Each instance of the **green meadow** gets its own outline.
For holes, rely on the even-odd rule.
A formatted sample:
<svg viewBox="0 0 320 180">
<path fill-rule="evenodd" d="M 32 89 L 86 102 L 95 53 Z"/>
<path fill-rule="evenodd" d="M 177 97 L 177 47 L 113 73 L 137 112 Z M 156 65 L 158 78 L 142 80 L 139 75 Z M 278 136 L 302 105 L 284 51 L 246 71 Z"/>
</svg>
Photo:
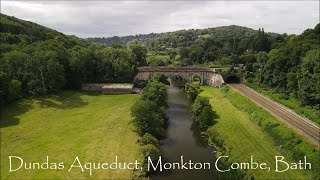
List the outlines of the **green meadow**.
<svg viewBox="0 0 320 180">
<path fill-rule="evenodd" d="M 206 86 L 201 88 L 205 89 L 201 94 L 202 96 L 206 96 L 210 98 L 210 103 L 218 116 L 216 124 L 207 130 L 213 132 L 219 135 L 222 140 L 223 138 L 224 146 L 233 160 L 239 162 L 250 162 L 250 157 L 253 156 L 255 162 L 261 163 L 264 162 L 271 167 L 270 172 L 263 170 L 247 170 L 247 177 L 250 178 L 254 175 L 254 179 L 307 179 L 304 172 L 301 170 L 289 170 L 284 173 L 278 173 L 274 172 L 275 168 L 275 156 L 282 156 L 286 157 L 274 144 L 269 136 L 258 127 L 255 123 L 251 121 L 247 113 L 236 108 L 224 94 L 217 88 Z"/>
<path fill-rule="evenodd" d="M 31 98 L 20 101 L 2 109 L 1 114 L 1 179 L 50 179 L 63 178 L 82 179 L 86 178 L 99 179 L 128 179 L 132 177 L 133 170 L 93 170 L 93 174 L 91 177 L 88 169 L 81 173 L 80 168 L 73 168 L 69 173 L 68 170 L 77 155 L 81 163 L 92 162 L 113 162 L 118 155 L 118 162 L 133 162 L 140 159 L 139 152 L 139 146 L 136 142 L 138 137 L 133 131 L 133 127 L 131 123 L 130 107 L 139 99 L 139 95 L 101 95 L 81 92 L 79 91 L 64 91 L 64 92 L 40 98 Z M 64 162 L 65 168 L 61 170 L 26 170 L 22 168 L 14 172 L 9 172 L 9 160 L 8 156 L 19 156 L 26 162 L 46 162 L 46 157 L 49 156 L 49 163 L 53 162 L 57 163 Z M 17 160 L 13 164 L 14 167 L 18 167 Z"/>
</svg>

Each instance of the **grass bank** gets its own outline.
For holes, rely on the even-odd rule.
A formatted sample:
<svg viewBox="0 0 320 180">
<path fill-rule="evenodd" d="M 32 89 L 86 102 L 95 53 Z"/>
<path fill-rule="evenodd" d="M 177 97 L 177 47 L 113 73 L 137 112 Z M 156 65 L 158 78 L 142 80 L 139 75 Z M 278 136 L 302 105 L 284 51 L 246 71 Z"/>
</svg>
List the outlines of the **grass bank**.
<svg viewBox="0 0 320 180">
<path fill-rule="evenodd" d="M 311 120 L 317 123 L 318 124 L 320 124 L 320 110 L 318 110 L 310 106 L 301 106 L 299 100 L 296 99 L 290 96 L 288 97 L 284 97 L 284 95 L 273 90 L 269 88 L 262 86 L 264 85 L 258 86 L 257 84 L 251 83 L 246 83 L 246 85 L 252 88 L 266 96 L 275 101 L 280 103 L 293 110 L 298 114 L 302 116 L 306 117 Z"/>
<path fill-rule="evenodd" d="M 135 159 L 139 159 L 139 146 L 136 142 L 138 137 L 132 130 L 130 111 L 131 106 L 139 99 L 139 95 L 101 95 L 87 93 L 76 91 L 66 91 L 57 95 L 53 95 L 43 98 L 39 98 L 23 100 L 6 108 L 1 111 L 1 179 L 54 179 L 63 178 L 82 179 L 86 178 L 99 179 L 131 179 L 133 172 L 132 170 L 94 170 L 91 177 L 87 169 L 83 174 L 79 168 L 75 168 L 68 172 L 69 167 L 77 156 L 79 156 L 81 163 L 90 162 L 113 162 L 118 155 L 118 162 L 134 162 Z M 49 156 L 49 162 L 64 162 L 65 168 L 61 170 L 25 170 L 21 169 L 14 172 L 9 172 L 9 161 L 7 157 L 11 155 L 18 156 L 24 159 L 25 162 L 46 162 L 46 156 Z"/>
<path fill-rule="evenodd" d="M 288 159 L 285 153 L 280 150 L 274 143 L 270 137 L 254 122 L 250 118 L 249 114 L 242 110 L 239 110 L 229 99 L 226 95 L 219 91 L 219 89 L 213 87 L 205 86 L 201 95 L 210 97 L 210 102 L 213 107 L 214 111 L 218 114 L 217 123 L 208 129 L 208 132 L 216 135 L 223 140 L 223 145 L 226 150 L 232 159 L 238 162 L 250 162 L 250 156 L 253 156 L 256 162 L 265 162 L 271 169 L 269 173 L 267 170 L 247 170 L 246 174 L 248 178 L 254 177 L 254 179 L 308 179 L 305 172 L 302 170 L 289 170 L 283 173 L 275 173 L 275 156 L 285 156 L 287 161 Z"/>
</svg>

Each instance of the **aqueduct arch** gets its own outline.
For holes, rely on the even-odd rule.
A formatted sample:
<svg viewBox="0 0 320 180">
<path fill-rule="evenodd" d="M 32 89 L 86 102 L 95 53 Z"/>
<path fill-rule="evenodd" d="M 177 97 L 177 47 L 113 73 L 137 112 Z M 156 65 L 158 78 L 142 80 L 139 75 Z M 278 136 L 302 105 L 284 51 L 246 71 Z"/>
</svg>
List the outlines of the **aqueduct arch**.
<svg viewBox="0 0 320 180">
<path fill-rule="evenodd" d="M 223 85 L 224 81 L 221 75 L 216 72 L 215 69 L 204 67 L 189 66 L 183 67 L 170 67 L 166 66 L 152 67 L 147 66 L 145 67 L 140 67 L 137 76 L 136 74 L 135 80 L 149 80 L 151 79 L 158 74 L 163 74 L 169 77 L 172 76 L 180 76 L 184 78 L 189 81 L 193 81 L 194 77 L 199 77 L 200 79 L 200 83 L 209 85 L 218 86 Z"/>
</svg>

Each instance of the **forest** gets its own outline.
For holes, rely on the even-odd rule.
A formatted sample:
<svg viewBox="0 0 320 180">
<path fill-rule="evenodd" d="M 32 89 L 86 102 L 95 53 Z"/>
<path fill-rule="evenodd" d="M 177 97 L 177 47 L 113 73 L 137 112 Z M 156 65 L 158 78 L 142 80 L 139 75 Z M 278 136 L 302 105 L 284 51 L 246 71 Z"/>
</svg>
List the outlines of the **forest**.
<svg viewBox="0 0 320 180">
<path fill-rule="evenodd" d="M 102 45 L 86 42 L 88 41 L 72 36 L 68 36 L 58 32 L 36 24 L 31 22 L 21 20 L 1 14 L 1 26 L 0 41 L 1 39 L 0 54 L 1 59 L 0 68 L 0 97 L 2 105 L 26 96 L 37 96 L 49 93 L 55 92 L 61 89 L 80 89 L 81 83 L 100 82 L 118 82 L 122 83 L 127 82 L 132 82 L 134 76 L 137 72 L 137 67 L 146 65 L 146 55 L 147 51 L 146 47 L 134 42 L 129 43 L 128 47 L 117 45 L 107 48 Z"/>
<path fill-rule="evenodd" d="M 298 99 L 302 105 L 312 106 L 316 109 L 320 109 L 320 84 L 315 82 L 320 82 L 320 63 L 319 59 L 320 41 L 320 24 L 316 25 L 314 29 L 308 29 L 299 35 L 290 35 L 264 32 L 263 28 L 256 30 L 250 28 L 232 25 L 214 28 L 183 30 L 165 33 L 121 37 L 81 39 L 74 36 L 69 36 L 34 23 L 1 14 L 0 53 L 1 60 L 0 67 L 1 90 L 0 95 L 2 105 L 25 96 L 36 96 L 53 92 L 63 89 L 77 89 L 81 87 L 81 83 L 98 82 L 132 82 L 138 67 L 146 65 L 159 66 L 165 65 L 174 66 L 200 65 L 221 68 L 242 73 L 246 81 L 266 86 L 275 90 L 287 97 L 293 97 Z"/>
<path fill-rule="evenodd" d="M 234 71 L 242 74 L 247 82 L 265 86 L 278 92 L 286 99 L 292 97 L 298 99 L 302 106 L 309 105 L 319 110 L 320 106 L 320 84 L 315 82 L 320 82 L 320 23 L 313 29 L 308 29 L 299 35 L 294 35 L 271 33 L 264 32 L 264 29 L 255 30 L 245 27 L 237 26 L 233 25 L 214 28 L 183 30 L 172 32 L 157 34 L 152 34 L 152 37 L 139 35 L 136 39 L 148 47 L 147 61 L 149 65 L 154 66 L 173 65 L 177 66 L 200 65 L 222 68 L 228 67 L 227 71 Z M 88 40 L 103 43 L 107 46 L 111 46 L 114 42 L 123 43 L 127 36 L 123 39 L 119 38 L 119 41 L 111 41 L 99 38 L 90 39 Z"/>
</svg>

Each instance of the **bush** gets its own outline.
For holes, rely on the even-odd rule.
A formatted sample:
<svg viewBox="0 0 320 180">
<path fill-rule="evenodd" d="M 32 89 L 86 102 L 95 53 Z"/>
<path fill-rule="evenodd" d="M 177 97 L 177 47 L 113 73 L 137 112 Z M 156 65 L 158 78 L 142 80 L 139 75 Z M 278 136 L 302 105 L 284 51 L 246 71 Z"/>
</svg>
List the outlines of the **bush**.
<svg viewBox="0 0 320 180">
<path fill-rule="evenodd" d="M 212 106 L 205 106 L 202 111 L 199 117 L 198 118 L 198 123 L 200 128 L 202 129 L 206 129 L 210 126 L 213 125 L 213 120 L 215 116 L 215 115 L 211 107 Z"/>
<path fill-rule="evenodd" d="M 225 85 L 222 85 L 220 89 L 220 91 L 226 94 L 229 90 L 230 89 L 229 86 Z"/>
<path fill-rule="evenodd" d="M 158 139 L 155 138 L 155 137 L 148 133 L 146 133 L 138 140 L 139 144 L 144 145 L 152 144 L 153 145 L 158 148 L 160 147 L 160 143 L 159 143 Z"/>
<path fill-rule="evenodd" d="M 142 146 L 140 150 L 144 157 L 147 157 L 145 158 L 149 157 L 154 160 L 159 158 L 159 155 L 160 157 L 162 153 L 161 153 L 160 149 L 155 146 L 151 144 L 147 144 L 147 145 Z"/>
<path fill-rule="evenodd" d="M 206 129 L 214 123 L 213 119 L 215 118 L 215 114 L 209 102 L 209 100 L 207 97 L 199 96 L 198 96 L 192 105 L 191 110 L 191 111 L 193 115 L 193 121 L 199 125 L 200 129 Z"/>
<path fill-rule="evenodd" d="M 191 83 L 186 83 L 185 86 L 184 90 L 187 94 L 188 98 L 192 101 L 190 102 L 194 102 L 197 97 L 202 91 L 202 90 L 199 83 L 197 82 L 189 82 Z"/>
<path fill-rule="evenodd" d="M 168 81 L 168 77 L 163 74 L 158 74 L 152 79 L 155 80 L 161 83 L 166 85 L 170 85 L 170 82 Z"/>
<path fill-rule="evenodd" d="M 143 90 L 142 100 L 148 100 L 156 103 L 157 105 L 157 106 L 166 108 L 168 107 L 167 102 L 167 87 L 162 83 L 156 80 L 151 80 Z"/>
<path fill-rule="evenodd" d="M 202 112 L 204 107 L 206 106 L 210 106 L 209 101 L 210 100 L 206 97 L 200 96 L 199 97 L 198 96 L 194 102 L 191 107 L 191 111 L 194 117 L 194 118 L 200 116 L 201 112 Z"/>
<path fill-rule="evenodd" d="M 166 115 L 165 110 L 163 107 L 159 107 L 155 102 L 152 102 L 148 100 L 144 100 L 140 99 L 132 108 L 131 112 L 132 112 L 133 119 L 133 123 L 137 129 L 137 132 L 141 135 L 147 133 L 149 133 L 156 137 L 160 137 L 164 136 L 165 132 L 164 126 L 165 128 Z"/>
<path fill-rule="evenodd" d="M 21 97 L 22 87 L 22 83 L 20 81 L 13 79 L 9 84 L 9 89 L 8 87 L 10 97 L 8 97 L 12 100 L 15 100 L 20 98 Z"/>
</svg>

